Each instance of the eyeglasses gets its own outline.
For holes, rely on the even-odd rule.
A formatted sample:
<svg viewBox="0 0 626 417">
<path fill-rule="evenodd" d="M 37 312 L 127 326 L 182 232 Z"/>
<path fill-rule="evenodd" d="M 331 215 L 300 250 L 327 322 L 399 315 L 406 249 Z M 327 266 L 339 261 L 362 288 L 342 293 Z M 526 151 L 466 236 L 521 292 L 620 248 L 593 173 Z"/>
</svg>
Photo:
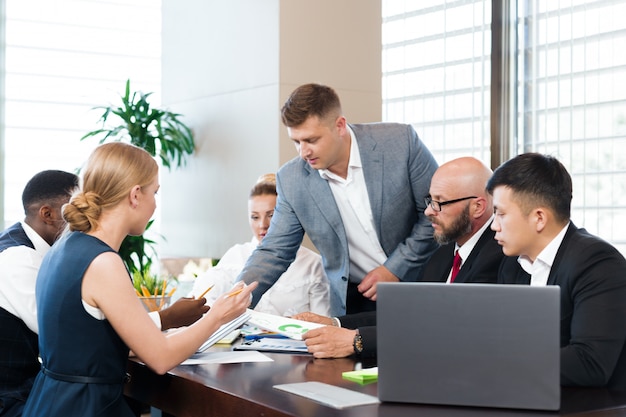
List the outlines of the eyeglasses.
<svg viewBox="0 0 626 417">
<path fill-rule="evenodd" d="M 433 199 L 429 196 L 428 196 L 424 198 L 424 199 L 426 206 L 430 205 L 430 206 L 433 210 L 437 212 L 441 212 L 443 206 L 474 198 L 479 198 L 475 196 L 470 196 L 452 200 L 442 202 L 431 200 Z"/>
</svg>

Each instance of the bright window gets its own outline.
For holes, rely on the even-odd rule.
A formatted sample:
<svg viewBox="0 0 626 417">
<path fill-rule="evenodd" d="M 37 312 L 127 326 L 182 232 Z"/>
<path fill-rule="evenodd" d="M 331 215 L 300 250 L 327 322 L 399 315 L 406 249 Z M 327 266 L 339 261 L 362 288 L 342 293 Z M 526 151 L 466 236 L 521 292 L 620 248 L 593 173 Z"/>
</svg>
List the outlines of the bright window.
<svg viewBox="0 0 626 417">
<path fill-rule="evenodd" d="M 383 0 L 383 55 L 382 59 L 383 120 L 408 123 L 412 124 L 420 137 L 433 153 L 440 163 L 461 156 L 472 155 L 488 163 L 490 159 L 490 104 L 491 2 L 486 0 L 472 1 L 441 1 Z"/>
<path fill-rule="evenodd" d="M 0 45 L 5 64 L 4 83 L 4 131 L 0 132 L 5 158 L 0 161 L 3 172 L 4 228 L 22 218 L 21 193 L 27 180 L 42 169 L 58 169 L 73 171 L 80 167 L 97 143 L 96 139 L 79 141 L 85 133 L 98 127 L 97 122 L 100 112 L 92 110 L 93 106 L 115 104 L 123 93 L 126 79 L 130 79 L 132 89 L 159 92 L 161 80 L 161 2 L 152 0 L 95 1 L 91 0 L 0 0 L 5 10 L 4 22 L 0 22 L 5 31 L 5 45 Z M 151 99 L 151 104 L 158 105 L 160 98 L 155 94 Z"/>
<path fill-rule="evenodd" d="M 572 175 L 574 190 L 572 209 L 572 219 L 577 226 L 583 227 L 616 245 L 622 253 L 626 253 L 626 82 L 626 19 L 626 1 L 603 0 L 549 2 L 536 0 L 520 2 L 518 9 L 518 119 L 517 152 L 534 151 L 553 155 L 561 160 Z"/>
<path fill-rule="evenodd" d="M 569 170 L 574 182 L 572 219 L 574 223 L 607 240 L 626 253 L 626 81 L 626 0 L 531 0 L 505 1 L 511 11 L 513 50 L 509 57 L 514 81 L 511 115 L 515 127 L 509 130 L 511 136 L 499 139 L 513 144 L 510 157 L 522 152 L 533 151 L 551 154 L 559 158 Z M 489 164 L 491 148 L 490 123 L 500 124 L 499 115 L 490 115 L 491 0 L 435 0 L 427 1 L 383 0 L 383 116 L 385 120 L 411 123 L 440 163 L 461 156 L 472 155 Z"/>
</svg>

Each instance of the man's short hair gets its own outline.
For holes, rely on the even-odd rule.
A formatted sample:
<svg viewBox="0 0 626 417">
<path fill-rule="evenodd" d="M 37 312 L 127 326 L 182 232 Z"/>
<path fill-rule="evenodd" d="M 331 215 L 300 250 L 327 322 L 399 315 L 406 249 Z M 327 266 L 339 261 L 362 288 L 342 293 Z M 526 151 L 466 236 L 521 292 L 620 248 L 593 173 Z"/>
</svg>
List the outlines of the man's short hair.
<svg viewBox="0 0 626 417">
<path fill-rule="evenodd" d="M 572 194 L 572 182 L 571 177 L 564 166 L 554 157 L 537 153 L 526 153 L 517 156 L 504 163 L 496 169 L 487 184 L 487 190 L 491 195 L 496 187 L 503 186 L 510 188 L 523 211 L 527 214 L 536 207 L 543 206 L 550 208 L 558 221 L 565 222 L 570 219 Z"/>
<path fill-rule="evenodd" d="M 336 92 L 331 87 L 312 83 L 303 85 L 294 90 L 286 101 L 281 110 L 281 116 L 283 124 L 287 127 L 293 127 L 298 126 L 305 122 L 311 116 L 317 116 L 319 119 L 323 119 L 334 111 L 341 115 L 341 106 L 339 98 Z"/>
<path fill-rule="evenodd" d="M 79 179 L 77 175 L 63 171 L 57 170 L 45 170 L 37 174 L 30 179 L 23 190 L 22 197 L 22 201 L 25 212 L 27 212 L 29 207 L 33 205 L 51 201 L 61 198 L 66 198 L 71 195 L 74 190 L 79 186 Z"/>
</svg>

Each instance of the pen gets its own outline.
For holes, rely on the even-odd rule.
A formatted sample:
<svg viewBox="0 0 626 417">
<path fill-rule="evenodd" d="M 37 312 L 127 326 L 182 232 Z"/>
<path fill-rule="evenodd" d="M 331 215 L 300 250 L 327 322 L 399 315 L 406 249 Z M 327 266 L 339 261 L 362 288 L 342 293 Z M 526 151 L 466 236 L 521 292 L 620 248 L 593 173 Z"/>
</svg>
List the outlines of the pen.
<svg viewBox="0 0 626 417">
<path fill-rule="evenodd" d="M 248 335 L 244 336 L 244 340 L 259 340 L 264 338 L 277 339 L 288 339 L 290 338 L 281 334 L 257 334 L 255 335 Z"/>
<path fill-rule="evenodd" d="M 215 284 L 214 284 L 210 286 L 200 295 L 195 299 L 199 299 L 203 297 L 213 288 Z"/>
</svg>

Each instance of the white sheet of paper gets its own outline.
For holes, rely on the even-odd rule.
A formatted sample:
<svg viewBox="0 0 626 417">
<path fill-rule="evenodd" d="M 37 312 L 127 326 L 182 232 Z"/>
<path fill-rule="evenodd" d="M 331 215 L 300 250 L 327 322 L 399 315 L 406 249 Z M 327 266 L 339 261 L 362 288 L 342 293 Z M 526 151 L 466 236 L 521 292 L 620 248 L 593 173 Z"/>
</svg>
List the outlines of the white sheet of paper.
<svg viewBox="0 0 626 417">
<path fill-rule="evenodd" d="M 379 402 L 378 398 L 370 395 L 354 391 L 348 389 L 314 381 L 309 382 L 275 385 L 274 388 L 304 397 L 329 406 L 340 409 L 348 407 L 363 405 L 378 404 Z"/>
<path fill-rule="evenodd" d="M 270 362 L 274 360 L 257 351 L 227 351 L 225 352 L 211 352 L 197 353 L 193 355 L 188 359 L 184 361 L 181 365 L 215 364 L 239 363 L 250 362 Z"/>
</svg>

